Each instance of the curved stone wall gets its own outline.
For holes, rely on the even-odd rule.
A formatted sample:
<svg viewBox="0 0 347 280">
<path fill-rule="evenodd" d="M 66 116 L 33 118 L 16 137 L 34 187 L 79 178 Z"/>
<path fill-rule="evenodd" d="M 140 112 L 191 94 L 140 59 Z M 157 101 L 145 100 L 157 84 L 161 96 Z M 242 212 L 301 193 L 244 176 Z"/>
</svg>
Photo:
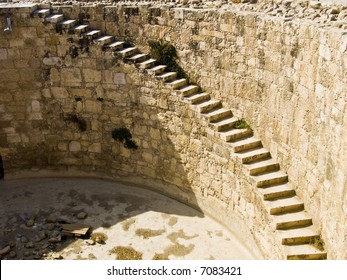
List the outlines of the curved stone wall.
<svg viewBox="0 0 347 280">
<path fill-rule="evenodd" d="M 44 26 L 40 20 L 31 18 L 30 11 L 21 10 L 14 17 L 14 28 L 11 34 L 0 33 L 0 90 L 0 151 L 4 160 L 5 175 L 23 176 L 23 169 L 41 177 L 41 170 L 58 171 L 62 174 L 105 176 L 143 184 L 199 207 L 232 228 L 236 225 L 246 237 L 252 235 L 266 258 L 283 258 L 279 237 L 275 235 L 261 199 L 256 194 L 240 163 L 231 157 L 229 147 L 211 131 L 182 100 L 159 82 L 106 53 L 68 34 L 61 35 L 50 25 Z M 164 38 L 176 46 L 179 51 L 182 66 L 193 80 L 233 110 L 237 116 L 245 118 L 288 173 L 294 185 L 322 230 L 329 258 L 347 258 L 343 249 L 347 242 L 345 234 L 347 190 L 344 171 L 346 164 L 346 113 L 344 88 L 347 84 L 344 72 L 347 40 L 341 31 L 277 19 L 247 12 L 241 13 L 162 8 L 120 7 L 85 7 L 57 8 L 73 18 L 82 17 L 95 27 L 142 47 L 143 51 L 148 50 L 147 40 Z M 112 129 L 123 126 L 130 128 L 139 150 L 128 150 L 111 138 Z M 87 122 L 87 131 L 81 131 L 77 123 L 68 118 L 72 114 Z"/>
<path fill-rule="evenodd" d="M 274 157 L 279 161 L 291 180 L 321 229 L 332 258 L 346 259 L 346 252 L 340 249 L 346 246 L 347 238 L 345 230 L 347 221 L 346 144 L 347 135 L 346 104 L 346 56 L 347 36 L 343 30 L 329 26 L 316 25 L 311 21 L 281 19 L 262 14 L 245 12 L 201 11 L 190 9 L 153 9 L 125 8 L 118 10 L 117 15 L 122 15 L 136 11 L 133 22 L 121 21 L 114 31 L 133 40 L 137 44 L 142 44 L 146 50 L 145 40 L 163 38 L 173 43 L 180 51 L 181 64 L 190 77 L 215 97 L 220 99 L 240 117 L 244 117 L 251 125 Z M 107 29 L 112 29 L 112 25 L 105 24 Z"/>
</svg>

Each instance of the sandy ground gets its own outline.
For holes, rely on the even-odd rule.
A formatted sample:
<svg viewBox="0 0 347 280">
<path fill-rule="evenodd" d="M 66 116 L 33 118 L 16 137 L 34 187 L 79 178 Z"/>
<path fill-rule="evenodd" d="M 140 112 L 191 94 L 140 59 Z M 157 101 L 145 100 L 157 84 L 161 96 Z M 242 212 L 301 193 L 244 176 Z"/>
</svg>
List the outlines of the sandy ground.
<svg viewBox="0 0 347 280">
<path fill-rule="evenodd" d="M 212 219 L 190 207 L 157 193 L 145 189 L 97 179 L 21 179 L 23 180 L 0 181 L 1 196 L 0 201 L 0 240 L 1 259 L 99 259 L 103 260 L 116 259 L 190 259 L 255 259 L 260 258 L 257 248 L 250 250 L 253 246 L 243 244 L 232 233 Z M 67 223 L 76 223 L 91 226 L 91 232 L 85 237 L 67 237 L 62 234 L 62 226 Z"/>
</svg>

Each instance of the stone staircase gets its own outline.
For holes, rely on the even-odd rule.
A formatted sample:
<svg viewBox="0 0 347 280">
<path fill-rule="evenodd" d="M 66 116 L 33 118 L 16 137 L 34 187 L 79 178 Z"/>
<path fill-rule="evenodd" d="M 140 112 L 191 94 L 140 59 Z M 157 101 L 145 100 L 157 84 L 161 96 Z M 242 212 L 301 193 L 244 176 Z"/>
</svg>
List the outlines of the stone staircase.
<svg viewBox="0 0 347 280">
<path fill-rule="evenodd" d="M 261 140 L 254 137 L 252 129 L 234 129 L 237 119 L 233 114 L 231 110 L 224 107 L 221 100 L 213 99 L 207 92 L 201 92 L 199 86 L 188 83 L 187 79 L 177 77 L 177 72 L 168 72 L 165 65 L 157 65 L 155 60 L 142 53 L 135 47 L 125 47 L 124 42 L 116 40 L 113 36 L 102 34 L 101 30 L 94 30 L 87 24 L 81 24 L 75 19 L 65 19 L 63 14 L 51 13 L 51 8 L 39 8 L 33 12 L 33 16 L 42 18 L 44 22 L 54 24 L 58 30 L 80 36 L 101 47 L 105 51 L 111 51 L 123 58 L 125 62 L 132 63 L 141 71 L 145 72 L 161 81 L 178 95 L 181 95 L 183 100 L 188 103 L 198 112 L 200 117 L 206 119 L 225 142 L 229 144 L 235 156 L 239 158 L 249 174 L 250 178 L 261 195 L 268 212 L 271 216 L 276 230 L 280 236 L 286 258 L 292 260 L 327 259 L 327 254 L 323 249 L 319 233 L 313 225 L 312 220 L 305 210 L 304 204 L 296 194 L 295 190 L 288 180 L 288 175 L 280 169 L 279 163 L 272 159 L 269 151 L 263 147 Z"/>
</svg>

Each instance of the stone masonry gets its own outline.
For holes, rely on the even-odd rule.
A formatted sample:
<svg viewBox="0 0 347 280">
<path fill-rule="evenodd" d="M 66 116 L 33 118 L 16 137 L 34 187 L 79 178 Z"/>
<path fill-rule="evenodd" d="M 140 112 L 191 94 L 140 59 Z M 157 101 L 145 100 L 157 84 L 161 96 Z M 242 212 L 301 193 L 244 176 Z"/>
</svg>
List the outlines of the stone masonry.
<svg viewBox="0 0 347 280">
<path fill-rule="evenodd" d="M 274 235 L 260 198 L 254 193 L 252 185 L 239 162 L 232 158 L 229 147 L 215 135 L 202 119 L 164 85 L 108 52 L 94 46 L 76 34 L 65 33 L 39 18 L 32 18 L 33 8 L 12 8 L 13 30 L 10 34 L 0 33 L 0 152 L 4 161 L 5 175 L 20 176 L 25 171 L 39 176 L 41 170 L 71 174 L 100 176 L 145 183 L 151 187 L 204 209 L 214 217 L 222 217 L 225 224 L 243 221 L 247 227 L 240 226 L 241 231 L 256 239 L 266 258 L 283 258 L 278 237 Z M 154 8 L 145 6 L 123 6 L 87 6 L 55 7 L 56 12 L 62 11 L 70 18 L 79 18 L 92 26 L 137 46 L 144 52 L 148 51 L 147 39 L 164 39 L 174 44 L 179 52 L 181 65 L 192 80 L 232 109 L 236 116 L 245 118 L 286 172 L 321 231 L 329 259 L 346 259 L 347 194 L 346 177 L 346 94 L 344 90 L 347 82 L 345 74 L 347 38 L 342 28 L 324 27 L 300 20 L 287 20 L 255 12 L 239 12 L 210 10 L 178 9 L 168 7 Z M 111 134 L 113 128 L 127 126 L 140 149 L 129 150 L 113 140 Z M 71 121 L 71 114 L 86 121 L 87 129 L 83 132 L 76 122 Z M 1 9 L 2 14 L 9 11 Z"/>
</svg>

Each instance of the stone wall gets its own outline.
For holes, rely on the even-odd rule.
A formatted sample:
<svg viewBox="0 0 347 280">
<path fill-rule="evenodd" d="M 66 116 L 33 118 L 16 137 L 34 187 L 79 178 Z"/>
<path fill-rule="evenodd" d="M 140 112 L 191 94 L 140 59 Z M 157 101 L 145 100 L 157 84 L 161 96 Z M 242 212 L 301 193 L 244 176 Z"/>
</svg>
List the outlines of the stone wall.
<svg viewBox="0 0 347 280">
<path fill-rule="evenodd" d="M 0 151 L 4 159 L 5 175 L 17 175 L 27 170 L 40 176 L 42 171 L 59 171 L 61 175 L 73 174 L 109 177 L 140 183 L 192 204 L 216 218 L 223 217 L 223 222 L 231 228 L 236 225 L 246 237 L 251 232 L 265 258 L 283 258 L 278 237 L 274 234 L 260 197 L 255 193 L 240 163 L 231 156 L 229 148 L 176 96 L 159 82 L 139 72 L 133 67 L 69 34 L 60 34 L 50 25 L 43 25 L 42 20 L 30 18 L 30 12 L 22 9 L 13 14 L 14 29 L 11 34 L 0 33 Z M 284 169 L 322 231 L 329 259 L 346 258 L 347 195 L 346 176 L 346 79 L 345 75 L 347 38 L 341 29 L 322 28 L 304 21 L 287 20 L 256 13 L 224 11 L 139 7 L 98 7 L 56 8 L 72 18 L 84 18 L 94 27 L 139 46 L 144 51 L 148 51 L 147 40 L 165 38 L 178 48 L 181 64 L 192 80 L 232 109 L 235 115 L 246 119 Z M 112 129 L 123 126 L 130 128 L 139 150 L 128 150 L 111 138 Z M 87 131 L 81 131 L 76 123 L 68 119 L 72 113 L 87 122 Z"/>
<path fill-rule="evenodd" d="M 296 187 L 298 193 L 304 200 L 315 221 L 321 228 L 331 258 L 346 258 L 346 252 L 341 250 L 347 243 L 346 230 L 347 218 L 346 149 L 347 145 L 346 94 L 346 56 L 347 36 L 343 30 L 329 26 L 324 27 L 316 25 L 311 21 L 288 20 L 255 13 L 241 12 L 237 13 L 212 11 L 203 12 L 190 9 L 155 9 L 127 8 L 118 10 L 105 8 L 106 19 L 111 15 L 118 18 L 118 26 L 113 28 L 112 19 L 105 26 L 106 30 L 127 38 L 146 49 L 146 40 L 163 38 L 176 46 L 180 52 L 181 64 L 192 79 L 213 96 L 222 100 L 227 107 L 232 108 L 236 115 L 245 118 L 270 150 L 273 157 L 277 159 L 288 173 L 291 181 Z M 131 17 L 124 16 L 131 13 Z"/>
</svg>

